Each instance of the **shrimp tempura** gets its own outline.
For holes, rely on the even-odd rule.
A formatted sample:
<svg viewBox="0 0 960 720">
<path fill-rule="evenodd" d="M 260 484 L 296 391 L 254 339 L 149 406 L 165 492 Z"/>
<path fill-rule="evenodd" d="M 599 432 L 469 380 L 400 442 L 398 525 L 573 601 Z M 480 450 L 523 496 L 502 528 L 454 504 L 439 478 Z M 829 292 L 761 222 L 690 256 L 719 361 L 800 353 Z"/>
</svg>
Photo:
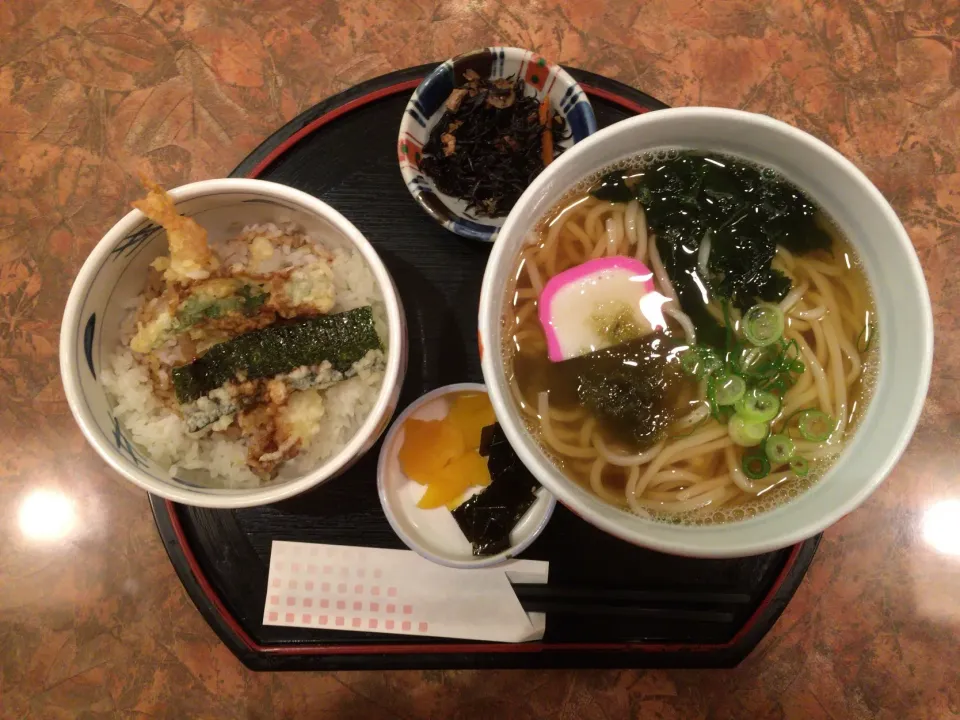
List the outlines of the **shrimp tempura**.
<svg viewBox="0 0 960 720">
<path fill-rule="evenodd" d="M 172 199 L 160 186 L 146 178 L 142 179 L 149 192 L 145 198 L 133 202 L 132 205 L 166 230 L 170 254 L 169 262 L 165 263 L 164 278 L 170 282 L 186 283 L 206 279 L 220 265 L 208 246 L 207 231 L 194 220 L 179 214 Z"/>
</svg>

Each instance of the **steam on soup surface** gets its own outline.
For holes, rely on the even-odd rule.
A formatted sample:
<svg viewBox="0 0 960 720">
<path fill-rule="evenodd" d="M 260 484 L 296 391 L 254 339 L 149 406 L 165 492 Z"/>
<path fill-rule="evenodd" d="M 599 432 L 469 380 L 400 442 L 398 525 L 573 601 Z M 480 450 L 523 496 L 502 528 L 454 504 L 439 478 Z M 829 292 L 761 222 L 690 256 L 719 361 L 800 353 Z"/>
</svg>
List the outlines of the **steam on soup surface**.
<svg viewBox="0 0 960 720">
<path fill-rule="evenodd" d="M 802 192 L 772 170 L 716 153 L 666 150 L 636 158 L 586 182 L 562 200 L 538 226 L 535 239 L 520 253 L 508 295 L 503 351 L 515 402 L 545 451 L 566 474 L 612 504 L 670 522 L 710 523 L 744 518 L 788 500 L 815 483 L 847 443 L 868 403 L 876 368 L 874 303 L 857 257 L 835 225 Z"/>
</svg>

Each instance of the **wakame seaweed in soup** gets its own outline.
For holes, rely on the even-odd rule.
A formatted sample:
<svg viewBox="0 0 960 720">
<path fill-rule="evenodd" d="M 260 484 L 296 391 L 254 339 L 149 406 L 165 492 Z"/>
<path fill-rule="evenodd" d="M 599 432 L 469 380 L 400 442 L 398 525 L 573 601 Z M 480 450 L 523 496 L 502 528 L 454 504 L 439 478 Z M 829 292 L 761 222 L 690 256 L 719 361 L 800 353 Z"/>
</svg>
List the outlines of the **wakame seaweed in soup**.
<svg viewBox="0 0 960 720">
<path fill-rule="evenodd" d="M 761 301 L 774 302 L 782 300 L 792 287 L 788 277 L 770 266 L 778 245 L 798 254 L 831 248 L 831 238 L 816 221 L 817 207 L 796 188 L 771 169 L 761 168 L 728 156 L 688 151 L 667 151 L 661 161 L 653 160 L 639 169 L 619 170 L 606 174 L 592 194 L 599 199 L 622 203 L 636 197 L 646 212 L 647 226 L 655 234 L 661 259 L 677 293 L 680 304 L 696 326 L 703 342 L 722 348 L 725 335 L 718 322 L 705 311 L 701 283 L 742 311 Z M 706 278 L 698 271 L 699 252 L 705 237 L 711 242 Z"/>
</svg>

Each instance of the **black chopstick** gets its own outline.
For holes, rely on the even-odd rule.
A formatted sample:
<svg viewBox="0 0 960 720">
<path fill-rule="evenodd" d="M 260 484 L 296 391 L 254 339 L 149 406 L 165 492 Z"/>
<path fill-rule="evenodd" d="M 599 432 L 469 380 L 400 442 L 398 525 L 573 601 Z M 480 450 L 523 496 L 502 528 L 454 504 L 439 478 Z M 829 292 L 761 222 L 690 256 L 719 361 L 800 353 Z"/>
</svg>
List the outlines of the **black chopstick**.
<svg viewBox="0 0 960 720">
<path fill-rule="evenodd" d="M 592 589 L 550 586 L 543 584 L 516 584 L 514 589 L 525 611 L 545 613 L 549 615 L 587 615 L 605 617 L 627 617 L 656 619 L 662 621 L 675 621 L 717 623 L 731 623 L 734 619 L 736 609 L 729 606 L 741 606 L 750 602 L 749 595 L 738 593 L 706 593 L 675 591 L 648 591 Z M 701 607 L 710 603 L 713 607 Z"/>
<path fill-rule="evenodd" d="M 633 605 L 639 603 L 679 603 L 696 605 L 713 604 L 746 605 L 752 602 L 750 594 L 731 592 L 706 592 L 700 591 L 604 589 L 521 583 L 513 585 L 517 598 L 522 602 L 574 602 L 583 601 L 606 605 Z"/>
<path fill-rule="evenodd" d="M 608 618 L 614 616 L 620 617 L 649 618 L 664 621 L 672 620 L 677 621 L 715 623 L 731 623 L 736 615 L 731 612 L 704 610 L 691 610 L 672 608 L 657 608 L 634 606 L 620 606 L 600 605 L 592 603 L 558 603 L 549 601 L 545 602 L 522 603 L 525 612 L 540 612 L 549 615 L 585 615 L 595 617 L 599 616 Z"/>
</svg>

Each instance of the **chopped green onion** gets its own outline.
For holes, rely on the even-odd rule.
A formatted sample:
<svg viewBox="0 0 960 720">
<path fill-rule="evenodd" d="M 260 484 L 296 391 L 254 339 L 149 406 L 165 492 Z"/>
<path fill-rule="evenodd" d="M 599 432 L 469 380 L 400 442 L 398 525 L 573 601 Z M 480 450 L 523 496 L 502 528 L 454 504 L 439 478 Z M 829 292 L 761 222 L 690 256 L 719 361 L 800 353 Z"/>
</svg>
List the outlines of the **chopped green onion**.
<svg viewBox="0 0 960 720">
<path fill-rule="evenodd" d="M 734 375 L 730 375 L 716 381 L 715 390 L 715 400 L 717 404 L 726 406 L 733 405 L 746 393 L 746 383 L 740 376 Z"/>
<path fill-rule="evenodd" d="M 728 422 L 731 417 L 735 414 L 735 409 L 731 406 L 723 406 L 718 408 L 717 419 L 722 423 Z"/>
<path fill-rule="evenodd" d="M 780 341 L 783 345 L 782 356 L 782 367 L 785 372 L 803 372 L 805 368 L 803 361 L 801 359 L 801 353 L 797 341 L 792 339 L 788 343 L 785 339 Z M 798 362 L 800 370 L 793 369 L 797 367 Z"/>
<path fill-rule="evenodd" d="M 781 337 L 778 341 L 764 347 L 757 347 L 748 343 L 734 342 L 725 355 L 729 373 L 741 376 L 749 387 L 776 393 L 781 395 L 796 383 L 796 376 L 806 371 L 806 367 L 802 360 L 797 340 L 788 341 Z"/>
<path fill-rule="evenodd" d="M 824 442 L 829 438 L 835 427 L 833 419 L 827 414 L 819 410 L 813 409 L 803 411 L 798 414 L 797 426 L 802 437 L 806 440 L 814 442 Z"/>
<path fill-rule="evenodd" d="M 733 324 L 732 326 L 729 310 L 729 302 L 722 299 L 721 304 L 725 334 L 725 348 L 729 357 L 733 349 Z"/>
<path fill-rule="evenodd" d="M 715 385 L 712 378 L 708 378 L 706 385 L 706 390 L 707 400 L 710 410 L 711 416 L 718 420 L 721 420 L 720 408 L 716 400 L 716 392 Z"/>
<path fill-rule="evenodd" d="M 690 375 L 695 375 L 699 365 L 699 354 L 696 348 L 691 347 L 680 354 L 680 362 L 682 370 Z"/>
<path fill-rule="evenodd" d="M 807 459 L 796 455 L 795 457 L 791 458 L 789 462 L 790 467 L 793 473 L 799 477 L 805 477 L 809 472 L 809 463 Z"/>
<path fill-rule="evenodd" d="M 739 369 L 739 373 L 747 378 L 761 382 L 774 380 L 783 370 L 783 361 L 782 354 L 777 346 L 770 346 L 763 348 L 759 348 L 748 346 L 742 346 L 736 356 L 736 364 Z"/>
<path fill-rule="evenodd" d="M 807 411 L 807 409 L 800 409 L 795 411 L 790 415 L 782 419 L 778 422 L 782 423 L 782 432 L 786 434 L 789 432 L 791 423 L 793 419 L 797 417 L 803 413 Z"/>
<path fill-rule="evenodd" d="M 869 322 L 864 327 L 856 339 L 856 344 L 857 350 L 861 353 L 865 353 L 871 348 L 876 331 L 875 326 L 873 322 Z"/>
<path fill-rule="evenodd" d="M 749 342 L 758 347 L 763 347 L 773 344 L 782 337 L 784 329 L 784 314 L 778 305 L 767 303 L 760 303 L 750 308 L 743 317 L 742 323 L 744 335 Z"/>
<path fill-rule="evenodd" d="M 706 377 L 718 371 L 722 367 L 723 363 L 720 357 L 713 349 L 705 347 L 692 347 L 684 351 L 680 356 L 681 368 L 686 372 L 699 378 Z"/>
<path fill-rule="evenodd" d="M 754 347 L 744 345 L 739 347 L 737 362 L 741 370 L 747 373 L 754 374 L 762 371 L 769 363 L 764 362 L 765 351 Z"/>
<path fill-rule="evenodd" d="M 757 389 L 762 389 L 768 392 L 774 393 L 782 396 L 791 384 L 788 380 L 781 376 L 774 381 L 768 382 L 760 385 Z"/>
<path fill-rule="evenodd" d="M 770 471 L 770 463 L 765 455 L 757 453 L 752 453 L 743 457 L 742 462 L 742 470 L 747 477 L 754 480 L 758 480 L 767 476 Z"/>
<path fill-rule="evenodd" d="M 795 445 L 792 439 L 785 435 L 781 434 L 769 435 L 766 440 L 764 448 L 767 457 L 774 466 L 782 465 L 788 462 L 792 457 L 795 451 Z"/>
<path fill-rule="evenodd" d="M 735 404 L 737 414 L 742 416 L 747 421 L 759 423 L 765 423 L 773 420 L 780 411 L 781 407 L 780 398 L 769 392 L 753 388 L 748 391 Z"/>
<path fill-rule="evenodd" d="M 735 444 L 744 447 L 753 447 L 759 445 L 767 435 L 769 428 L 765 422 L 754 422 L 747 420 L 741 415 L 735 414 L 730 420 L 728 424 L 728 434 Z"/>
<path fill-rule="evenodd" d="M 706 348 L 701 351 L 701 371 L 704 376 L 714 374 L 722 368 L 723 362 L 717 353 L 711 349 Z"/>
</svg>

